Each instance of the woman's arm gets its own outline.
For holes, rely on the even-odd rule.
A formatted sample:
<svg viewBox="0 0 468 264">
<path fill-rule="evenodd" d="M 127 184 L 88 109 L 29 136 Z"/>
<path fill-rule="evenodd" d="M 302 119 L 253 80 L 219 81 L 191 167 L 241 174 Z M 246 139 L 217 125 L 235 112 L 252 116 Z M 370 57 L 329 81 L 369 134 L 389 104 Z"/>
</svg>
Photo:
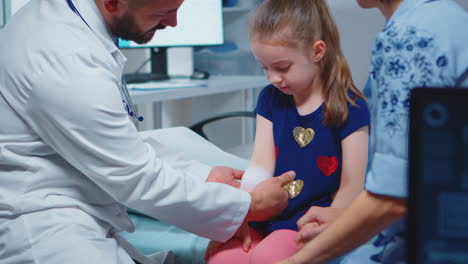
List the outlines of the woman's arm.
<svg viewBox="0 0 468 264">
<path fill-rule="evenodd" d="M 367 191 L 362 191 L 349 208 L 344 211 L 339 218 L 328 227 L 325 231 L 315 238 L 305 244 L 303 248 L 292 257 L 279 263 L 282 264 L 303 264 L 325 263 L 345 254 L 355 248 L 363 244 L 379 232 L 406 214 L 406 207 L 405 200 L 403 199 L 373 194 Z"/>
</svg>

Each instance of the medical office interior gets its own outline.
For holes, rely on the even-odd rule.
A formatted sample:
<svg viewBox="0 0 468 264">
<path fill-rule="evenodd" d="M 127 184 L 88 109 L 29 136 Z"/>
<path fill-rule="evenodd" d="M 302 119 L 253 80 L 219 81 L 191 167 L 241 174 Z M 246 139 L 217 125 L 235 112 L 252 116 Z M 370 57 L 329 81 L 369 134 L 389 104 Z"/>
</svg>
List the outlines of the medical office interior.
<svg viewBox="0 0 468 264">
<path fill-rule="evenodd" d="M 139 115 L 144 118 L 143 122 L 136 122 L 137 129 L 143 133 L 158 133 L 162 142 L 184 152 L 189 158 L 197 155 L 210 165 L 223 165 L 236 167 L 243 169 L 248 164 L 254 138 L 255 120 L 250 116 L 238 116 L 217 120 L 206 125 L 204 129 L 208 139 L 203 138 L 188 128 L 199 122 L 227 113 L 250 112 L 254 109 L 258 94 L 262 88 L 268 84 L 260 65 L 256 61 L 250 48 L 248 36 L 248 22 L 252 12 L 261 0 L 222 0 L 190 0 L 186 0 L 179 14 L 179 25 L 181 33 L 171 32 L 163 36 L 164 31 L 156 33 L 155 38 L 161 36 L 169 39 L 177 34 L 184 36 L 179 42 L 163 41 L 143 47 L 121 41 L 119 44 L 128 61 L 124 72 L 133 76 L 163 70 L 171 78 L 144 83 L 127 81 L 133 103 L 137 105 Z M 367 79 L 372 49 L 376 33 L 381 30 L 385 22 L 378 10 L 362 10 L 354 0 L 328 0 L 329 5 L 339 28 L 343 50 L 352 70 L 353 79 L 359 88 L 363 88 Z M 191 234 L 134 212 L 132 219 L 136 226 L 136 233 L 123 235 L 144 254 L 149 254 L 163 250 L 172 250 L 175 254 L 178 263 L 203 263 L 203 256 L 208 240 Z M 0 28 L 7 24 L 9 18 L 29 0 L 0 0 Z M 464 8 L 468 10 L 468 0 L 457 0 Z M 202 29 L 192 23 L 203 18 Z M 166 65 L 158 63 L 166 56 Z M 204 29 L 205 25 L 210 25 L 209 29 Z"/>
<path fill-rule="evenodd" d="M 250 48 L 247 30 L 249 18 L 258 1 L 254 0 L 237 0 L 225 1 L 219 15 L 219 20 L 222 24 L 217 36 L 208 36 L 214 40 L 200 42 L 210 44 L 202 47 L 192 36 L 197 34 L 192 30 L 204 31 L 204 29 L 195 29 L 188 27 L 182 29 L 185 17 L 189 24 L 198 19 L 198 13 L 202 8 L 196 6 L 204 1 L 198 0 L 192 2 L 197 11 L 190 12 L 189 1 L 183 5 L 179 14 L 179 24 L 177 29 L 190 36 L 175 43 L 162 43 L 156 45 L 173 45 L 167 49 L 168 57 L 176 57 L 169 70 L 177 77 L 191 75 L 191 70 L 196 70 L 198 75 L 209 74 L 209 79 L 196 81 L 200 84 L 214 82 L 217 87 L 209 87 L 203 91 L 202 87 L 166 90 L 163 95 L 148 96 L 146 92 L 131 91 L 134 103 L 137 104 L 139 113 L 145 121 L 136 123 L 140 131 L 180 126 L 187 127 L 195 123 L 220 114 L 241 111 L 252 111 L 255 106 L 257 93 L 268 83 L 261 68 L 253 56 Z M 377 10 L 361 10 L 353 0 L 328 1 L 340 30 L 344 52 L 351 66 L 353 77 L 358 87 L 363 87 L 367 78 L 370 56 L 375 34 L 383 27 L 384 20 Z M 249 118 L 229 118 L 208 124 L 204 129 L 211 141 L 221 148 L 248 157 L 248 146 L 239 149 L 239 145 L 248 145 L 253 142 L 254 121 Z M 152 68 L 150 59 L 153 48 L 131 48 L 125 47 L 121 49 L 128 60 L 124 72 L 129 74 L 151 72 Z M 4 0 L 0 14 L 0 22 L 7 23 L 9 16 L 30 0 Z M 192 69 L 187 69 L 187 47 L 179 47 L 188 45 L 189 53 L 193 54 Z M 154 37 L 165 33 L 161 31 Z M 165 84 L 157 84 L 159 88 Z M 217 41 L 220 36 L 222 43 Z M 187 18 L 188 14 L 194 18 Z"/>
</svg>

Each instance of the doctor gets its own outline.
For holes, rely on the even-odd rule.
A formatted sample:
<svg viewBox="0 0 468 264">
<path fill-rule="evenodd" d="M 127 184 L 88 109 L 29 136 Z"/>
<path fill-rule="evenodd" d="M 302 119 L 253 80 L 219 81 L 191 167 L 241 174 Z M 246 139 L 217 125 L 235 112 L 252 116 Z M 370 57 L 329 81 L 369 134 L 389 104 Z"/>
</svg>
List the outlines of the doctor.
<svg viewBox="0 0 468 264">
<path fill-rule="evenodd" d="M 21 9 L 0 33 L 0 110 L 2 121 L 0 128 L 0 263 L 99 263 L 133 263 L 132 258 L 115 237 L 117 232 L 134 230 L 126 212 L 127 207 L 140 211 L 191 232 L 214 240 L 225 241 L 234 235 L 241 225 L 251 220 L 264 220 L 280 212 L 287 205 L 288 193 L 281 187 L 295 177 L 293 172 L 272 179 L 260 185 L 251 193 L 244 192 L 225 184 L 204 181 L 234 182 L 241 172 L 225 167 L 211 168 L 198 162 L 180 160 L 153 140 L 142 140 L 126 111 L 128 99 L 122 87 L 121 75 L 126 60 L 114 43 L 117 37 L 144 43 L 149 41 L 157 31 L 177 24 L 177 10 L 184 0 L 33 0 Z"/>
</svg>

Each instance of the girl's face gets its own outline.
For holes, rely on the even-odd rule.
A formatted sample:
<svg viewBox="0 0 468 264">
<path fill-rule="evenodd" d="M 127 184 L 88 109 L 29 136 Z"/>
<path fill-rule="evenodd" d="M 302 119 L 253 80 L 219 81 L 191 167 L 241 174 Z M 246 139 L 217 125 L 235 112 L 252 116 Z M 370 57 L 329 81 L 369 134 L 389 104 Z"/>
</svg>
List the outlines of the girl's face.
<svg viewBox="0 0 468 264">
<path fill-rule="evenodd" d="M 260 41 L 254 39 L 251 43 L 254 55 L 261 65 L 269 81 L 277 88 L 286 94 L 291 95 L 303 95 L 307 96 L 313 88 L 313 81 L 318 77 L 319 65 L 312 59 L 313 57 L 302 50 L 297 48 L 291 48 Z"/>
</svg>

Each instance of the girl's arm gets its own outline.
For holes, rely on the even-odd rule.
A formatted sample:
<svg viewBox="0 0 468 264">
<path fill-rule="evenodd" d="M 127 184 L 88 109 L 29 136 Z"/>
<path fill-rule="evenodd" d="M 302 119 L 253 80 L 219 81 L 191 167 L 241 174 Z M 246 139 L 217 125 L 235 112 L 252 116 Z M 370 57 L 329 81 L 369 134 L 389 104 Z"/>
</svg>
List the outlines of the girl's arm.
<svg viewBox="0 0 468 264">
<path fill-rule="evenodd" d="M 333 202 L 330 207 L 311 207 L 306 214 L 299 219 L 297 223 L 299 230 L 297 238 L 298 242 L 304 242 L 312 239 L 323 231 L 342 214 L 345 209 L 350 205 L 363 189 L 368 157 L 368 148 L 369 126 L 364 126 L 346 137 L 342 142 L 342 160 L 341 183 Z"/>
<path fill-rule="evenodd" d="M 368 157 L 368 148 L 369 128 L 368 126 L 364 126 L 346 137 L 346 138 L 342 140 L 342 160 L 341 183 L 331 207 L 336 208 L 347 208 L 363 189 Z"/>
<path fill-rule="evenodd" d="M 251 159 L 251 165 L 254 164 L 265 169 L 270 173 L 273 174 L 274 172 L 276 158 L 275 155 L 275 148 L 273 136 L 273 125 L 271 121 L 257 114 L 256 121 L 256 132 L 255 137 L 254 148 L 253 153 Z"/>
</svg>

